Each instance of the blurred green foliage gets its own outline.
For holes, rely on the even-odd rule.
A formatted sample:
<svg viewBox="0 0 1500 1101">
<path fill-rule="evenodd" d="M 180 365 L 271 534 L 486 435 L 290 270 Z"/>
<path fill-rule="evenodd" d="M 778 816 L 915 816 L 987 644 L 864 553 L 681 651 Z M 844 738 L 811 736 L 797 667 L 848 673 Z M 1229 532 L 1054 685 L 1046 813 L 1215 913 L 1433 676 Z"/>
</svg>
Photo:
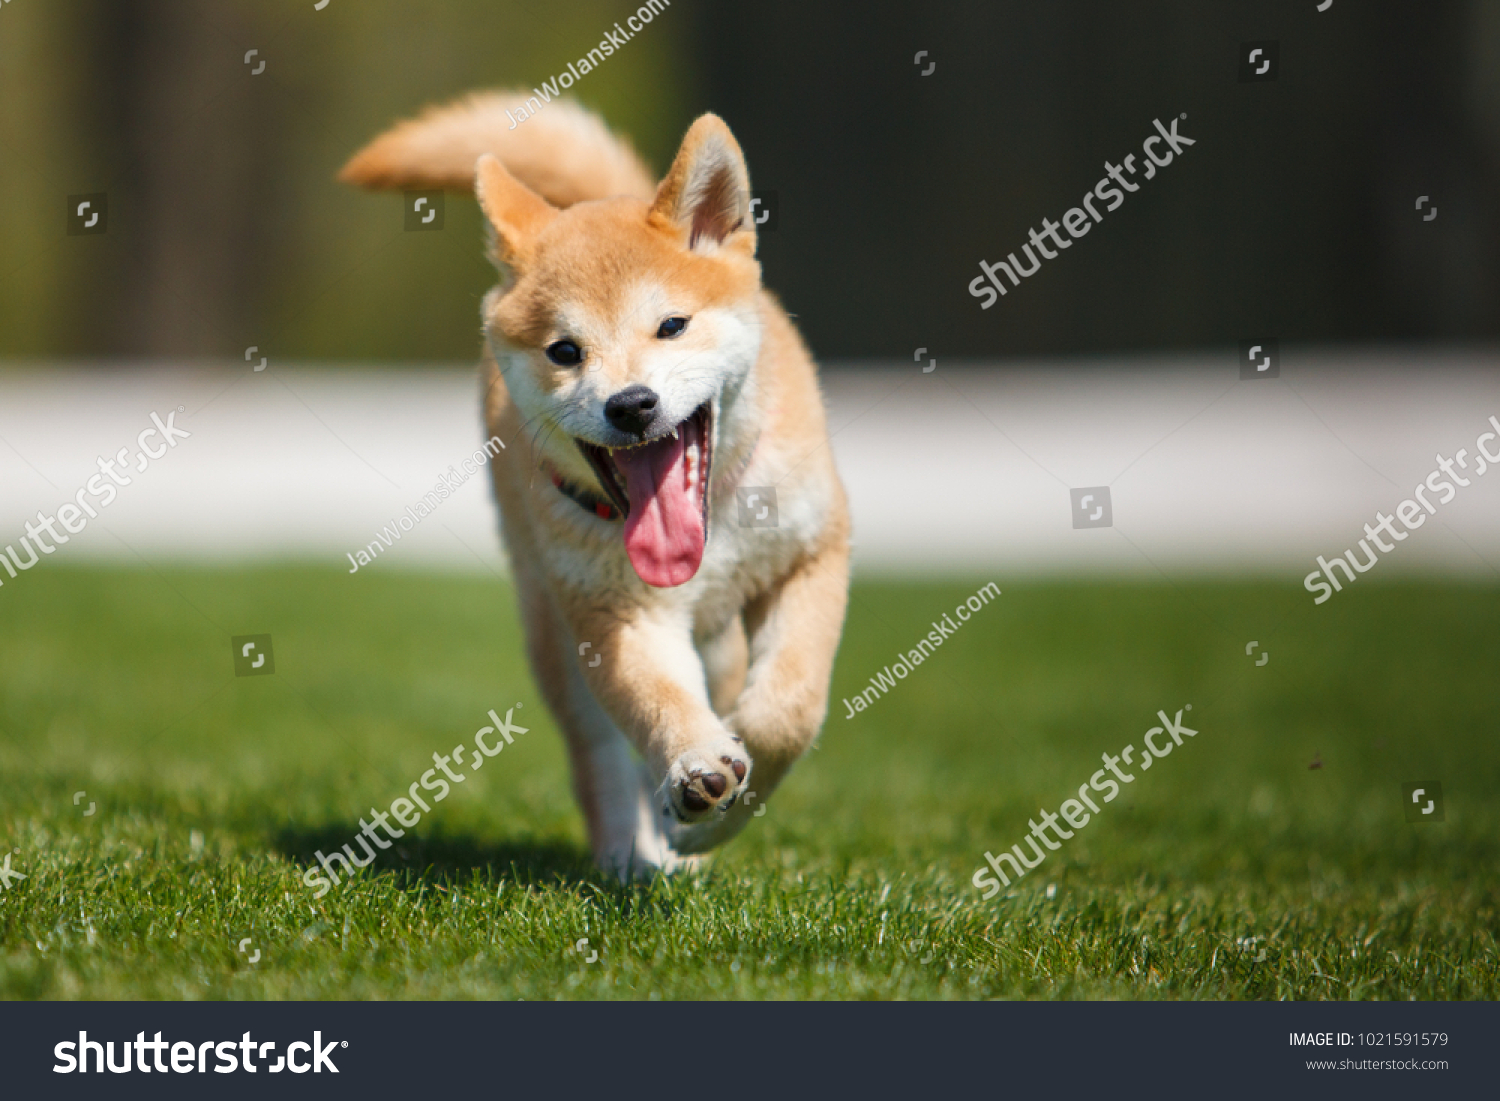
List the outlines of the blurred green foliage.
<svg viewBox="0 0 1500 1101">
<path fill-rule="evenodd" d="M 0 357 L 176 355 L 238 358 L 250 343 L 275 356 L 340 360 L 469 359 L 478 351 L 478 298 L 495 278 L 484 258 L 480 219 L 471 199 L 451 195 L 442 233 L 404 233 L 400 196 L 361 194 L 333 180 L 346 157 L 398 118 L 475 88 L 537 85 L 582 56 L 635 7 L 593 0 L 556 3 L 462 0 L 422 6 L 391 0 L 335 0 L 320 12 L 307 0 L 21 0 L 0 12 Z M 697 53 L 688 48 L 694 9 L 681 2 L 670 7 L 571 90 L 629 135 L 654 169 L 663 168 L 691 117 Z M 67 194 L 109 192 L 109 233 L 71 238 L 63 233 Z M 266 69 L 255 76 L 243 56 L 253 48 Z"/>
<path fill-rule="evenodd" d="M 1304 0 L 1161 0 L 1120 6 L 1077 0 L 946 5 L 899 0 L 852 6 L 788 0 L 676 0 L 572 90 L 636 143 L 659 172 L 694 115 L 712 109 L 727 118 L 748 158 L 755 188 L 778 192 L 778 229 L 759 238 L 761 266 L 817 355 L 908 360 L 914 347 L 938 347 L 946 360 L 1232 348 L 1249 333 L 1293 343 L 1494 342 L 1500 327 L 1500 5 L 1491 0 L 1346 3 L 1320 14 Z M 491 282 L 472 202 L 455 197 L 442 233 L 403 233 L 397 197 L 358 195 L 332 182 L 344 159 L 395 119 L 477 87 L 536 86 L 587 53 L 639 0 L 454 0 L 421 6 L 392 0 L 203 0 L 14 0 L 0 7 L 0 362 L 18 357 L 239 357 L 252 343 L 276 360 L 468 361 L 478 347 L 477 298 Z M 1176 117 L 1195 144 L 1081 241 L 988 311 L 966 290 L 982 258 L 999 259 L 1060 216 L 1163 121 Z M 65 196 L 107 190 L 111 225 L 104 236 L 64 235 Z M 1240 84 L 1236 50 L 1250 39 L 1283 43 L 1275 82 Z M 1413 207 L 1422 194 L 1441 212 L 1429 223 Z M 938 68 L 924 79 L 912 60 L 921 49 Z"/>
</svg>

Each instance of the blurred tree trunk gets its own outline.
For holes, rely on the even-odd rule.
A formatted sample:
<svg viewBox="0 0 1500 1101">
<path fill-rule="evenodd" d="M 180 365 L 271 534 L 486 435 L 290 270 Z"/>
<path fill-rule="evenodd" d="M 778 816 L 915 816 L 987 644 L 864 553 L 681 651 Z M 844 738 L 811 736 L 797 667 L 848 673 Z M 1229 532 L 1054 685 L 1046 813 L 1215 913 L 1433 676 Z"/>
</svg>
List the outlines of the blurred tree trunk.
<svg viewBox="0 0 1500 1101">
<path fill-rule="evenodd" d="M 254 44 L 243 4 L 178 0 L 110 0 L 97 8 L 101 32 L 92 40 L 92 65 L 103 130 L 98 137 L 111 153 L 110 203 L 111 231 L 122 236 L 109 302 L 99 304 L 106 319 L 101 344 L 124 355 L 240 355 L 250 330 L 261 257 L 256 249 L 256 204 L 266 200 L 262 152 L 278 98 L 271 71 L 253 77 L 242 56 Z"/>
</svg>

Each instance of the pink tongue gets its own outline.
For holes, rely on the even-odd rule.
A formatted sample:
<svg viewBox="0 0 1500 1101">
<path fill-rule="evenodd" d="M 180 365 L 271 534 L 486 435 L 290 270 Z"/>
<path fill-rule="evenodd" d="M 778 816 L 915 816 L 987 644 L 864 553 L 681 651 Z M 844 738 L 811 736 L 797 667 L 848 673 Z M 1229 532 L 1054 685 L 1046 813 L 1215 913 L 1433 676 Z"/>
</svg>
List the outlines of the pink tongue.
<svg viewBox="0 0 1500 1101">
<path fill-rule="evenodd" d="M 665 588 L 680 585 L 691 579 L 700 568 L 705 546 L 705 533 L 698 491 L 688 483 L 687 438 L 690 430 L 685 425 L 676 439 L 669 437 L 648 445 L 613 452 L 613 460 L 626 479 L 630 510 L 624 526 L 624 541 L 628 556 L 639 577 L 649 585 Z"/>
</svg>

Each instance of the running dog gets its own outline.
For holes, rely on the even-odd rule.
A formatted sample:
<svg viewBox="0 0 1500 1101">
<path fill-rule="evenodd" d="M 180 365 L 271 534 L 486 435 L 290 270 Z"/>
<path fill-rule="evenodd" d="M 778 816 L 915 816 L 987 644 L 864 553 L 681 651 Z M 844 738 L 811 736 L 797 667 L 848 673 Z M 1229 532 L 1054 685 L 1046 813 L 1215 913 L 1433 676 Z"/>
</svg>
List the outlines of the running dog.
<svg viewBox="0 0 1500 1101">
<path fill-rule="evenodd" d="M 656 185 L 632 149 L 592 114 L 558 99 L 521 115 L 527 96 L 477 93 L 397 125 L 353 157 L 339 178 L 365 188 L 473 190 L 490 226 L 490 253 L 502 280 L 482 301 L 484 419 L 509 447 L 491 468 L 534 675 L 568 743 L 574 782 L 598 864 L 625 877 L 686 866 L 745 827 L 822 726 L 847 601 L 849 520 L 845 492 L 835 469 L 815 365 L 790 319 L 761 280 L 747 166 L 728 125 L 710 113 L 692 123 L 665 178 Z"/>
</svg>

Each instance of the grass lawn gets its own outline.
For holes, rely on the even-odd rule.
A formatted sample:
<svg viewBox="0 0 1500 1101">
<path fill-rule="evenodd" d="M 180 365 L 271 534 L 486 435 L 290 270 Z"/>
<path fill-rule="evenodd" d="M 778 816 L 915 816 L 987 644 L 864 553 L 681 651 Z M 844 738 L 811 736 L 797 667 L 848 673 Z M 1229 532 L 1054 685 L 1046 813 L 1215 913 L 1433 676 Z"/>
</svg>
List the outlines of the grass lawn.
<svg viewBox="0 0 1500 1101">
<path fill-rule="evenodd" d="M 1319 608 L 1294 583 L 1068 584 L 996 577 L 1004 592 L 891 692 L 850 720 L 843 702 L 989 578 L 939 583 L 864 582 L 856 586 L 824 736 L 757 821 L 700 875 L 623 888 L 593 872 L 558 738 L 528 677 L 510 591 L 494 579 L 292 568 L 237 571 L 76 570 L 49 563 L 0 590 L 0 849 L 27 878 L 0 892 L 0 996 L 8 998 L 1499 998 L 1500 716 L 1500 588 L 1365 580 Z M 301 879 L 312 853 L 348 843 L 371 807 L 385 808 L 447 750 L 520 700 L 528 733 L 460 787 L 372 867 L 317 901 Z M 1054 811 L 1120 749 L 1184 705 L 1194 736 L 1142 773 L 1042 865 L 988 902 L 969 881 L 985 854 L 1019 843 L 1041 808 Z M 233 677 L 229 636 L 272 633 L 275 675 Z M 1407 824 L 1401 783 L 1440 780 L 1446 820 Z"/>
</svg>

